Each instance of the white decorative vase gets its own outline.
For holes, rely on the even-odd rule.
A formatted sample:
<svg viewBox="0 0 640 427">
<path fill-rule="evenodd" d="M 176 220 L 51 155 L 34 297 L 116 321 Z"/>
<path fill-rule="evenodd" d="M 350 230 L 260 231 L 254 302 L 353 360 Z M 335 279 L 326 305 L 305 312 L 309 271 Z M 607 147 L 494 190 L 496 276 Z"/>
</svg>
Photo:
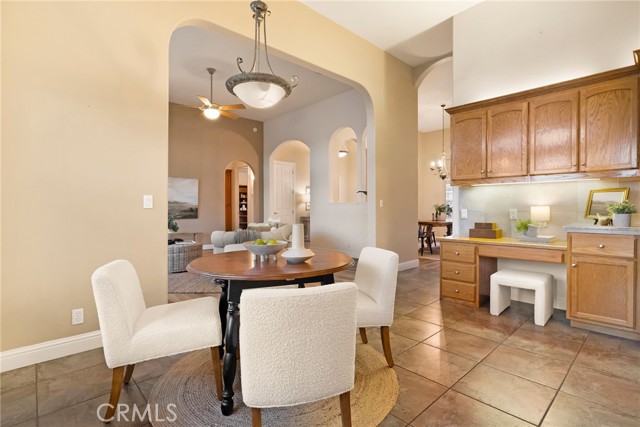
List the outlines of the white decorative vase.
<svg viewBox="0 0 640 427">
<path fill-rule="evenodd" d="M 612 214 L 613 226 L 620 227 L 628 227 L 630 226 L 631 214 L 625 214 L 616 213 Z"/>
</svg>

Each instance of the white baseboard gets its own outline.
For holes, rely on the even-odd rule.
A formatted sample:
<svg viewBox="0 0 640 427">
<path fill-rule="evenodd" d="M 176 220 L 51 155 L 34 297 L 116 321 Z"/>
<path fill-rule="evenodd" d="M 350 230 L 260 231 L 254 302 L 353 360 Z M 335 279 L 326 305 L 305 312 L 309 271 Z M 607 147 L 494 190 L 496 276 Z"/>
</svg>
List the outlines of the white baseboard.
<svg viewBox="0 0 640 427">
<path fill-rule="evenodd" d="M 407 261 L 399 264 L 398 269 L 400 271 L 402 271 L 414 268 L 418 268 L 419 266 L 419 262 L 418 258 L 413 260 Z"/>
<path fill-rule="evenodd" d="M 0 372 L 4 372 L 27 366 L 94 349 L 102 346 L 101 334 L 99 330 L 82 334 L 23 347 L 6 351 L 0 352 Z"/>
</svg>

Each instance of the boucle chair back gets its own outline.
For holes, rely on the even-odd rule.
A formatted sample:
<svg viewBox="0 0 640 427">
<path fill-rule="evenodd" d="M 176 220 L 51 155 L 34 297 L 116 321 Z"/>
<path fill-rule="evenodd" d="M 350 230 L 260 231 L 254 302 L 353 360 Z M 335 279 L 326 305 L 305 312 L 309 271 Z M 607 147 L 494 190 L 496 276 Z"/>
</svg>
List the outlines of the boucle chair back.
<svg viewBox="0 0 640 427">
<path fill-rule="evenodd" d="M 240 356 L 242 391 L 245 404 L 253 408 L 279 407 L 296 405 L 315 401 L 345 393 L 353 388 L 355 371 L 356 287 L 354 283 L 343 283 L 303 289 L 255 289 L 241 294 L 242 320 L 240 324 Z"/>
<path fill-rule="evenodd" d="M 366 247 L 362 249 L 357 265 L 355 279 L 359 292 L 362 292 L 374 300 L 378 307 L 375 326 L 391 325 L 393 318 L 393 314 L 397 281 L 399 258 L 395 252 L 379 248 L 371 247 Z"/>
<path fill-rule="evenodd" d="M 97 269 L 92 276 L 92 284 L 98 315 L 99 322 L 107 364 L 110 368 L 111 353 L 121 346 L 123 340 L 130 340 L 134 332 L 135 323 L 146 308 L 138 276 L 132 264 L 126 260 L 116 260 Z"/>
</svg>

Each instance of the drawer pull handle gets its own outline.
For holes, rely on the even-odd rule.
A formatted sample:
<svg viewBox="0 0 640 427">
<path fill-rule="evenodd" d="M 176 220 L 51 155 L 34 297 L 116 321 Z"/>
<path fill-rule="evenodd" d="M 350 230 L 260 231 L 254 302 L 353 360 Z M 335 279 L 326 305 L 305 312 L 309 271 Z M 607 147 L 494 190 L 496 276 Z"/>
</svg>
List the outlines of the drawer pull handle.
<svg viewBox="0 0 640 427">
<path fill-rule="evenodd" d="M 456 269 L 455 274 L 459 274 L 459 271 L 457 270 Z"/>
<path fill-rule="evenodd" d="M 457 289 L 455 289 L 455 293 L 459 293 L 459 290 Z"/>
<path fill-rule="evenodd" d="M 457 251 L 455 251 L 455 255 L 459 255 L 459 252 Z"/>
<path fill-rule="evenodd" d="M 603 244 L 599 244 L 598 247 L 599 248 L 601 249 L 605 247 L 605 245 Z"/>
<path fill-rule="evenodd" d="M 577 267 L 577 264 L 576 263 L 572 263 L 571 266 L 573 267 Z"/>
</svg>

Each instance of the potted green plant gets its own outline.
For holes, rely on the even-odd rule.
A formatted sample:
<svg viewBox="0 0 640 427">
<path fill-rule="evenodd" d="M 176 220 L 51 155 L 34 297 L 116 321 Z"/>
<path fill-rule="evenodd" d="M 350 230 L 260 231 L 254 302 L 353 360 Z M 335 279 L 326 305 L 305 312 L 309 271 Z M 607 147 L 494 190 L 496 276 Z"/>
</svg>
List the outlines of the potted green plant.
<svg viewBox="0 0 640 427">
<path fill-rule="evenodd" d="M 637 211 L 636 206 L 627 200 L 623 200 L 625 201 L 609 204 L 607 209 L 610 214 L 612 214 L 612 218 L 613 226 L 626 227 L 630 227 L 631 214 L 636 213 Z"/>
<path fill-rule="evenodd" d="M 519 220 L 516 225 L 515 227 L 517 232 L 523 235 L 526 235 L 528 230 L 529 226 L 533 224 L 533 221 L 529 220 Z"/>
<path fill-rule="evenodd" d="M 169 213 L 168 216 L 168 228 L 170 231 L 177 232 L 179 229 L 179 227 L 173 215 Z"/>
<path fill-rule="evenodd" d="M 435 212 L 435 219 L 440 221 L 442 214 L 445 214 L 445 217 L 450 215 L 452 212 L 452 207 L 448 204 L 437 204 L 433 205 Z M 444 219 L 446 218 L 441 218 Z"/>
</svg>

